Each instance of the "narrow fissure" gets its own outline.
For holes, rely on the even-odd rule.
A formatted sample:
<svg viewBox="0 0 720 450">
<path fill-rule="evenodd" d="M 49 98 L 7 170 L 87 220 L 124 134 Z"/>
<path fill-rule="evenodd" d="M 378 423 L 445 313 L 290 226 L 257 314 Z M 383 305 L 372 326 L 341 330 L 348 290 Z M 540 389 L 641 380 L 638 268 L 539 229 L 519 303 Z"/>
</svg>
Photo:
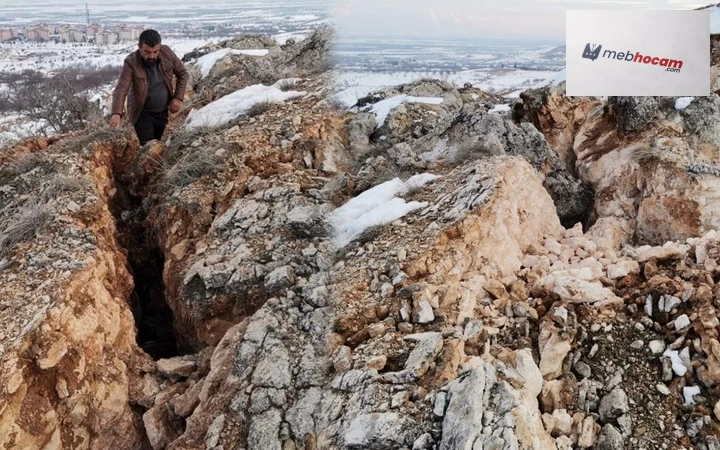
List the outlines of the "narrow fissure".
<svg viewBox="0 0 720 450">
<path fill-rule="evenodd" d="M 142 197 L 131 192 L 130 183 L 126 174 L 134 172 L 114 161 L 115 193 L 109 204 L 111 212 L 116 219 L 118 243 L 125 252 L 128 259 L 130 273 L 133 277 L 135 287 L 129 300 L 137 328 L 137 344 L 155 360 L 191 353 L 191 349 L 185 347 L 177 337 L 174 330 L 174 315 L 165 298 L 165 287 L 163 278 L 164 258 L 151 233 L 151 228 L 147 221 L 147 211 Z"/>
</svg>

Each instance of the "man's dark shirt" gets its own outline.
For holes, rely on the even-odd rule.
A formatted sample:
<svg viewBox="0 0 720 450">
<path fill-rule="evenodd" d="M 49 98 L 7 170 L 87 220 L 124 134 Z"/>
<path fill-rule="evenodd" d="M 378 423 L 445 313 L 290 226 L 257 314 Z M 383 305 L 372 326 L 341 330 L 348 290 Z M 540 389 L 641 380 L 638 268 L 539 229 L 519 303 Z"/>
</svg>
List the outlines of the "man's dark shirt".
<svg viewBox="0 0 720 450">
<path fill-rule="evenodd" d="M 161 112 L 167 109 L 169 102 L 170 93 L 157 64 L 152 67 L 148 67 L 146 68 L 148 76 L 148 95 L 143 110 L 150 112 Z"/>
</svg>

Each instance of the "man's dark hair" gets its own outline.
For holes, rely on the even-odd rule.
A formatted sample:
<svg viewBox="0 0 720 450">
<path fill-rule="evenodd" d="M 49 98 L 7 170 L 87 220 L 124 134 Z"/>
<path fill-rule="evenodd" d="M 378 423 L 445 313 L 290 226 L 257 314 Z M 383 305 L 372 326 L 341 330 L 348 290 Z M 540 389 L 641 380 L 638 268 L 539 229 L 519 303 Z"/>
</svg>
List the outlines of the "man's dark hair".
<svg viewBox="0 0 720 450">
<path fill-rule="evenodd" d="M 150 47 L 153 47 L 157 45 L 161 44 L 161 35 L 155 30 L 149 29 L 142 32 L 139 37 L 139 45 L 145 44 Z"/>
</svg>

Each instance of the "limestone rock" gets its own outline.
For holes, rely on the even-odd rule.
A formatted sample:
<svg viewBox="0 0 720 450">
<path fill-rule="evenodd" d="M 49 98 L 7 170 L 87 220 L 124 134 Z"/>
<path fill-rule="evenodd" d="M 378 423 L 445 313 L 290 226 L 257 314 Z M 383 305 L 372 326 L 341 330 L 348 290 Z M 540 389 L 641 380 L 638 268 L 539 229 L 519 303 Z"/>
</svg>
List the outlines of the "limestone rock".
<svg viewBox="0 0 720 450">
<path fill-rule="evenodd" d="M 597 442 L 596 449 L 601 450 L 621 450 L 625 448 L 624 442 L 622 437 L 615 427 L 607 423 L 602 429 L 598 437 Z"/>
<path fill-rule="evenodd" d="M 371 448 L 382 450 L 389 450 L 408 445 L 412 445 L 414 438 L 413 424 L 411 420 L 396 413 L 375 413 L 360 415 L 353 420 L 344 436 L 345 445 L 350 449 Z"/>
<path fill-rule="evenodd" d="M 640 131 L 646 127 L 656 116 L 660 111 L 660 105 L 656 97 L 609 97 L 607 102 L 615 108 L 620 128 L 625 132 L 635 132 Z"/>
<path fill-rule="evenodd" d="M 486 370 L 490 370 L 490 378 L 494 369 L 481 366 L 472 371 L 468 376 L 461 380 L 454 382 L 450 390 L 450 399 L 443 421 L 443 428 L 442 439 L 440 443 L 440 450 L 452 450 L 460 448 L 470 448 L 481 433 L 483 422 L 484 398 L 486 386 Z"/>
<path fill-rule="evenodd" d="M 184 357 L 177 357 L 165 359 L 161 359 L 157 361 L 157 370 L 164 376 L 170 378 L 185 378 L 190 376 L 197 368 L 197 360 L 196 356 L 186 356 Z"/>
<path fill-rule="evenodd" d="M 439 355 L 442 350 L 444 342 L 441 334 L 432 332 L 405 336 L 405 340 L 417 341 L 417 345 L 410 354 L 405 364 L 404 370 L 397 372 L 392 372 L 385 374 L 384 378 L 389 381 L 395 383 L 403 383 L 420 378 L 426 373 L 433 360 Z"/>
<path fill-rule="evenodd" d="M 159 450 L 164 449 L 167 445 L 178 437 L 182 432 L 182 420 L 173 413 L 167 404 L 158 404 L 149 409 L 143 416 L 143 421 L 147 436 L 154 450 Z"/>
<path fill-rule="evenodd" d="M 581 429 L 579 434 L 578 443 L 578 447 L 583 448 L 589 448 L 595 445 L 599 431 L 600 431 L 600 427 L 591 416 L 587 416 L 582 422 Z"/>
<path fill-rule="evenodd" d="M 608 422 L 628 412 L 629 410 L 628 398 L 625 392 L 619 388 L 615 388 L 610 393 L 603 397 L 600 403 L 598 411 L 599 411 L 601 421 Z"/>
</svg>

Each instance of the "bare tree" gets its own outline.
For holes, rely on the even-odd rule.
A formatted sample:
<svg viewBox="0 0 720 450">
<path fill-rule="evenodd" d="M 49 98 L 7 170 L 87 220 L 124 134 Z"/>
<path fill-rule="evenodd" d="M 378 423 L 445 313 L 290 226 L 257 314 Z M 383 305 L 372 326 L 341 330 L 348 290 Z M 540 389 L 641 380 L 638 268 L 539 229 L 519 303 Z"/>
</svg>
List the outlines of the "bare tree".
<svg viewBox="0 0 720 450">
<path fill-rule="evenodd" d="M 82 71 L 75 69 L 67 69 L 48 77 L 38 72 L 28 71 L 11 80 L 10 102 L 12 110 L 34 121 L 47 123 L 47 127 L 56 133 L 64 133 L 86 127 L 103 116 L 100 106 L 90 100 L 89 94 L 92 90 L 112 81 L 117 77 L 118 69 L 111 67 L 105 67 L 98 70 Z"/>
</svg>

